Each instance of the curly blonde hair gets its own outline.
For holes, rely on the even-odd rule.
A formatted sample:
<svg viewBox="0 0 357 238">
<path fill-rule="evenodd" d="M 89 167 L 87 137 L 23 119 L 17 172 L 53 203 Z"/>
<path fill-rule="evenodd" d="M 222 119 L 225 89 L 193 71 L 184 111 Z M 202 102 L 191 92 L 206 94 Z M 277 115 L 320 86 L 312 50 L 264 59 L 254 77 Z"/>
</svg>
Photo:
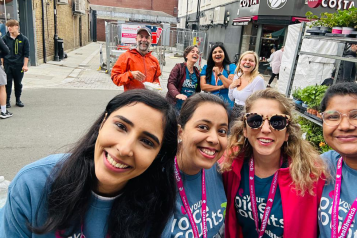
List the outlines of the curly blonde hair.
<svg viewBox="0 0 357 238">
<path fill-rule="evenodd" d="M 307 190 L 310 195 L 315 195 L 313 189 L 314 188 L 313 184 L 321 178 L 323 179 L 327 177 L 327 170 L 325 164 L 312 144 L 302 138 L 302 133 L 299 125 L 292 115 L 293 105 L 292 101 L 284 95 L 273 89 L 265 89 L 254 93 L 245 101 L 245 111 L 243 114 L 250 111 L 255 101 L 259 99 L 267 99 L 279 102 L 282 113 L 290 116 L 291 120 L 286 129 L 289 134 L 288 143 L 284 143 L 282 147 L 282 153 L 290 157 L 289 166 L 290 174 L 295 188 L 300 195 L 304 195 Z M 226 172 L 231 170 L 233 161 L 235 159 L 240 155 L 244 155 L 245 160 L 250 158 L 253 152 L 253 149 L 250 143 L 245 143 L 245 138 L 242 130 L 247 127 L 242 115 L 233 125 L 227 148 L 227 155 L 224 162 L 221 165 L 221 171 Z"/>
<path fill-rule="evenodd" d="M 252 54 L 254 56 L 255 62 L 256 63 L 255 67 L 251 72 L 249 83 L 253 81 L 255 77 L 259 75 L 263 78 L 259 73 L 258 68 L 259 70 L 259 62 L 258 55 L 253 51 L 245 51 L 240 57 L 238 62 L 236 66 L 237 66 L 236 69 L 235 74 L 239 75 L 238 74 L 241 70 L 240 64 L 243 57 L 249 54 Z"/>
</svg>

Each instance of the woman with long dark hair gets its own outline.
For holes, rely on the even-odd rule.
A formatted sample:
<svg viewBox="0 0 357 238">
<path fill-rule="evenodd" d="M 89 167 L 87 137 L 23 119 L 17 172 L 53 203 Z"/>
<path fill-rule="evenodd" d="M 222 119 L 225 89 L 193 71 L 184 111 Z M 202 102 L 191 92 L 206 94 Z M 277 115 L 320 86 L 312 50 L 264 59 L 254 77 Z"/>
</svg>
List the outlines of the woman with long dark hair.
<svg viewBox="0 0 357 238">
<path fill-rule="evenodd" d="M 131 90 L 114 97 L 108 104 L 105 110 L 94 123 L 87 133 L 77 144 L 69 154 L 53 155 L 33 163 L 23 168 L 17 175 L 10 185 L 7 203 L 0 213 L 0 237 L 74 237 L 101 238 L 108 237 L 112 238 L 121 237 L 160 237 L 163 230 L 173 212 L 175 200 L 174 159 L 177 148 L 177 124 L 175 116 L 175 111 L 169 103 L 158 94 L 147 90 Z"/>
<path fill-rule="evenodd" d="M 216 96 L 210 94 L 201 93 L 193 95 L 186 100 L 183 105 L 178 119 L 179 129 L 179 137 L 178 135 L 179 148 L 175 160 L 175 175 L 177 186 L 177 193 L 176 208 L 174 214 L 165 229 L 163 237 L 192 237 L 197 238 L 201 237 L 205 238 L 210 237 L 223 237 L 224 225 L 224 215 L 226 200 L 222 179 L 222 175 L 218 171 L 218 164 L 216 163 L 226 149 L 229 120 L 227 107 L 223 100 Z"/>
<path fill-rule="evenodd" d="M 201 91 L 200 87 L 200 83 L 199 70 L 194 65 L 199 58 L 199 50 L 197 45 L 193 45 L 186 48 L 183 55 L 185 62 L 176 64 L 172 70 L 169 77 L 167 85 L 168 90 L 166 98 L 171 104 L 175 105 L 175 108 L 179 111 L 181 108 L 184 101 L 195 93 Z"/>
<path fill-rule="evenodd" d="M 235 64 L 232 64 L 226 51 L 223 45 L 214 45 L 211 50 L 208 56 L 207 64 L 202 69 L 201 74 L 201 78 L 200 82 L 202 90 L 220 96 L 223 100 L 229 104 L 231 109 L 235 103 L 229 99 L 228 94 L 228 89 L 232 81 L 236 66 Z"/>
</svg>

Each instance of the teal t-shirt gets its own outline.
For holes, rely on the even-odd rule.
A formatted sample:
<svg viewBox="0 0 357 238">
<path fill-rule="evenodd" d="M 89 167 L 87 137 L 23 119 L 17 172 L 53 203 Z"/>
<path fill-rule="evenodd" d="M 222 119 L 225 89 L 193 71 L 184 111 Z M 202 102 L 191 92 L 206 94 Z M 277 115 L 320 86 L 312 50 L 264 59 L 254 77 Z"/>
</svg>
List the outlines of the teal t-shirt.
<svg viewBox="0 0 357 238">
<path fill-rule="evenodd" d="M 242 227 L 243 237 L 256 238 L 258 237 L 252 212 L 249 188 L 249 163 L 247 160 L 243 165 L 241 172 L 241 180 L 240 184 L 235 200 L 235 205 L 237 216 L 238 223 Z M 272 208 L 266 229 L 263 238 L 270 238 L 272 237 L 279 238 L 283 237 L 284 226 L 282 205 L 281 196 L 280 190 L 278 185 L 276 192 Z M 259 215 L 259 229 L 261 226 L 261 220 L 263 216 L 265 209 L 266 203 L 271 185 L 274 175 L 266 178 L 260 178 L 256 176 L 254 177 L 255 185 L 255 190 L 257 203 L 257 207 Z"/>
<path fill-rule="evenodd" d="M 217 163 L 213 167 L 205 171 L 207 198 L 207 228 L 208 230 L 207 237 L 214 238 L 224 238 L 224 219 L 226 206 L 227 202 L 221 174 L 217 170 Z M 181 172 L 180 171 L 183 181 L 185 190 L 188 200 L 200 237 L 202 237 L 202 217 L 201 213 L 202 193 L 202 181 L 201 172 L 195 175 L 187 175 Z M 177 190 L 176 208 L 174 214 L 169 221 L 164 230 L 162 238 L 174 237 L 193 238 L 192 228 L 190 222 L 183 205 L 179 192 Z"/>
<path fill-rule="evenodd" d="M 46 209 L 41 202 L 42 198 L 42 194 L 48 177 L 54 167 L 60 160 L 65 159 L 68 155 L 60 154 L 52 155 L 28 165 L 21 169 L 9 186 L 8 198 L 6 204 L 0 211 L 0 238 L 18 237 L 47 238 L 55 238 L 55 231 L 44 235 L 39 235 L 31 233 L 27 228 L 26 223 L 35 224 L 36 218 L 36 212 L 39 205 L 41 209 L 38 220 L 41 225 L 45 221 Z M 101 197 L 92 193 L 92 195 L 83 226 L 83 233 L 88 238 L 92 238 L 105 237 L 107 232 L 107 222 L 112 206 L 114 199 Z M 80 237 L 81 230 L 79 222 L 74 226 L 74 230 L 69 237 Z"/>
<path fill-rule="evenodd" d="M 191 75 L 186 66 L 186 78 L 182 86 L 180 93 L 185 95 L 188 97 L 192 96 L 195 92 L 197 87 L 198 80 L 194 71 Z M 178 99 L 175 106 L 178 111 L 180 110 L 184 101 L 179 99 Z"/>
<path fill-rule="evenodd" d="M 234 102 L 229 99 L 228 95 L 229 89 L 227 88 L 219 90 L 210 92 L 210 93 L 215 94 L 219 96 L 226 102 L 229 104 L 230 108 L 233 108 L 234 104 Z M 234 74 L 235 68 L 236 70 L 236 65 L 234 64 L 230 64 L 228 67 L 228 69 L 224 68 L 222 74 L 226 77 L 228 77 L 229 74 Z M 212 85 L 217 86 L 223 85 L 223 83 L 219 78 L 216 85 L 216 79 L 214 73 L 212 73 L 211 78 L 212 79 L 206 79 L 208 84 Z M 207 65 L 205 65 L 202 69 L 201 73 L 199 74 L 202 76 L 206 76 L 207 72 L 206 73 L 207 67 Z"/>
<path fill-rule="evenodd" d="M 331 238 L 331 217 L 335 183 L 337 163 L 341 155 L 334 151 L 329 151 L 321 155 L 321 156 L 327 164 L 330 171 L 332 177 L 331 181 L 327 181 L 324 187 L 322 195 L 318 212 L 318 221 L 320 233 L 319 238 Z M 357 196 L 357 188 L 356 184 L 357 178 L 357 170 L 352 169 L 343 161 L 342 170 L 342 179 L 340 193 L 339 213 L 338 215 L 339 227 L 338 231 L 340 231 L 342 223 L 345 219 L 348 212 Z M 354 220 L 349 229 L 346 238 L 353 238 L 357 237 L 357 215 L 355 215 Z"/>
</svg>

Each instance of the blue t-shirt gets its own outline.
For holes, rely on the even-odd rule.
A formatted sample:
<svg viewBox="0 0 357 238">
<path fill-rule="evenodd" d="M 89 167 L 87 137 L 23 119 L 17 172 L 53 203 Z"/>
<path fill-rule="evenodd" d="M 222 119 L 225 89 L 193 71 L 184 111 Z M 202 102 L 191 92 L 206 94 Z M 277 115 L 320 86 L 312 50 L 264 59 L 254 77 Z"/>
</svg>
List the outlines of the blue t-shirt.
<svg viewBox="0 0 357 238">
<path fill-rule="evenodd" d="M 195 92 L 197 87 L 198 80 L 194 71 L 191 75 L 186 66 L 186 78 L 182 86 L 180 93 L 185 95 L 188 97 L 192 96 Z M 178 99 L 175 106 L 177 110 L 180 110 L 184 101 L 179 99 Z"/>
<path fill-rule="evenodd" d="M 208 230 L 207 237 L 223 238 L 224 230 L 224 219 L 227 202 L 223 185 L 222 177 L 217 170 L 217 163 L 211 168 L 205 171 L 207 198 L 207 228 Z M 180 171 L 183 181 L 185 190 L 192 213 L 201 238 L 202 236 L 202 218 L 201 214 L 202 192 L 202 174 L 201 172 L 195 175 L 187 175 L 181 172 Z M 192 228 L 188 217 L 185 211 L 179 192 L 177 190 L 176 210 L 175 208 L 174 216 L 170 219 L 163 232 L 162 238 L 174 237 L 181 238 L 193 238 Z"/>
<path fill-rule="evenodd" d="M 332 179 L 326 182 L 323 191 L 318 212 L 318 221 L 320 232 L 320 238 L 331 238 L 331 219 L 332 207 L 335 183 L 336 175 L 337 161 L 342 156 L 335 151 L 329 151 L 321 155 L 325 162 L 326 162 L 331 173 Z M 345 219 L 348 212 L 357 196 L 357 188 L 356 184 L 357 178 L 357 170 L 352 169 L 343 161 L 342 170 L 342 180 L 340 192 L 340 198 L 338 219 L 339 221 L 339 227 L 338 231 L 340 231 L 342 223 Z M 355 215 L 354 220 L 349 229 L 346 238 L 352 238 L 357 237 L 357 215 Z"/>
<path fill-rule="evenodd" d="M 44 189 L 46 181 L 53 168 L 61 159 L 66 158 L 66 155 L 60 154 L 52 155 L 28 165 L 21 169 L 9 186 L 8 198 L 6 204 L 0 211 L 0 238 L 18 237 L 47 238 L 55 238 L 54 232 L 43 235 L 32 234 L 27 228 L 26 225 L 27 221 L 34 226 L 36 219 L 36 212 L 41 200 L 42 193 Z M 83 230 L 84 234 L 87 238 L 92 238 L 105 237 L 107 232 L 107 219 L 110 213 L 114 199 L 103 198 L 93 193 L 89 207 L 83 224 L 84 228 Z M 40 225 L 44 223 L 46 210 L 41 204 L 41 209 L 39 213 L 39 219 Z M 74 233 L 69 237 L 80 237 L 80 226 L 79 224 Z"/>
<path fill-rule="evenodd" d="M 241 172 L 241 180 L 240 184 L 235 200 L 235 205 L 237 216 L 238 222 L 242 228 L 243 237 L 247 237 L 252 238 L 258 237 L 252 212 L 249 188 L 249 163 L 247 160 L 243 165 Z M 284 226 L 282 205 L 281 196 L 280 190 L 278 185 L 276 192 L 272 208 L 266 229 L 263 238 L 267 238 L 274 237 L 278 238 L 283 237 Z M 261 221 L 264 213 L 269 192 L 274 175 L 267 178 L 260 178 L 256 176 L 254 177 L 255 185 L 255 190 L 257 203 L 257 207 L 259 215 L 259 229 L 261 226 Z"/>
<path fill-rule="evenodd" d="M 234 104 L 234 102 L 229 99 L 228 94 L 228 88 L 227 88 L 219 90 L 210 92 L 210 93 L 218 95 L 225 101 L 228 103 L 231 108 L 233 108 Z M 217 86 L 223 85 L 223 83 L 219 78 L 216 85 L 216 79 L 214 74 L 212 71 L 211 79 L 208 79 L 206 78 L 208 84 L 212 85 Z M 234 74 L 235 68 L 236 70 L 236 65 L 234 64 L 230 64 L 228 70 L 224 68 L 222 74 L 226 77 L 228 77 L 229 74 Z M 201 73 L 199 74 L 202 76 L 206 76 L 207 72 L 206 73 L 207 67 L 207 65 L 205 65 L 202 69 Z"/>
</svg>

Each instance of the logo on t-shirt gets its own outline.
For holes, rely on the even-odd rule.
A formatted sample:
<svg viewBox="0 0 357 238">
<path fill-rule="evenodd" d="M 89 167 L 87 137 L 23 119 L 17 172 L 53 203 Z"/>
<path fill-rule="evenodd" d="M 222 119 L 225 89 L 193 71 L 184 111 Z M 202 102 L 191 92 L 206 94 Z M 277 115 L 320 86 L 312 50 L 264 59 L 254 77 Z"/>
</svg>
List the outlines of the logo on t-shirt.
<svg viewBox="0 0 357 238">
<path fill-rule="evenodd" d="M 175 232 L 175 237 L 193 237 L 193 233 L 191 225 L 184 207 L 181 205 L 181 213 L 185 216 L 178 218 L 180 219 L 174 218 L 171 228 L 171 233 Z M 210 211 L 208 204 L 206 214 L 207 228 L 209 232 L 213 227 L 218 226 L 222 226 L 223 224 L 226 207 L 226 202 L 223 202 L 220 207 L 217 211 Z M 194 204 L 190 208 L 191 212 L 197 227 L 199 234 L 202 235 L 202 217 L 201 213 L 202 201 L 202 200 Z M 214 237 L 223 237 L 223 233 L 224 229 L 222 228 Z M 222 231 L 222 236 L 220 234 Z"/>
</svg>

